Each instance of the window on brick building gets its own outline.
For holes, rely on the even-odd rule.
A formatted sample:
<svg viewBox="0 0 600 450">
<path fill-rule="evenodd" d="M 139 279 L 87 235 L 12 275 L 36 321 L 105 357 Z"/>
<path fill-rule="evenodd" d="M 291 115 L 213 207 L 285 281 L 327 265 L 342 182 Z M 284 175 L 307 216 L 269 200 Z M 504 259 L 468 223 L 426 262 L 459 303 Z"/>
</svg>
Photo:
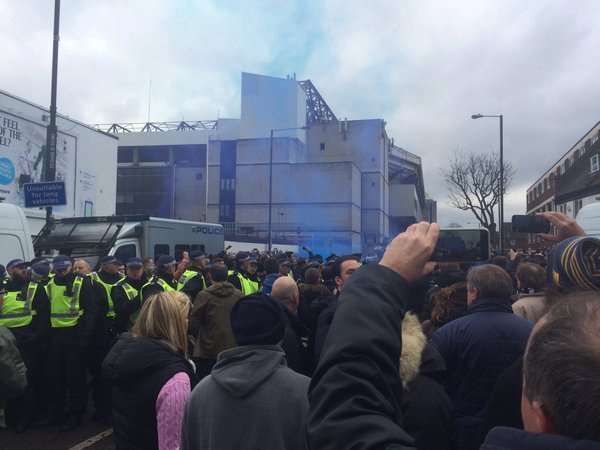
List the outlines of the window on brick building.
<svg viewBox="0 0 600 450">
<path fill-rule="evenodd" d="M 599 155 L 597 154 L 590 158 L 590 162 L 591 168 L 590 166 L 591 172 L 592 173 L 597 172 L 599 169 Z"/>
</svg>

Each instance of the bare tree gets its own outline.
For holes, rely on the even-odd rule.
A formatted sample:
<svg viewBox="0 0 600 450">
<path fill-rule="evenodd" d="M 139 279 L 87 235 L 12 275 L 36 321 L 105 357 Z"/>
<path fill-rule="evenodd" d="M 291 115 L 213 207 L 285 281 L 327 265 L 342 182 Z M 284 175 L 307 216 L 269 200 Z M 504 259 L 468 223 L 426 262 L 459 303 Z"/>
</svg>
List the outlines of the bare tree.
<svg viewBox="0 0 600 450">
<path fill-rule="evenodd" d="M 472 212 L 480 224 L 489 230 L 491 239 L 496 243 L 496 227 L 494 209 L 498 204 L 500 197 L 499 193 L 500 163 L 498 155 L 493 153 L 485 153 L 481 154 L 473 153 L 466 154 L 456 150 L 447 170 L 441 167 L 440 171 L 446 182 L 448 189 L 448 197 L 451 201 L 451 205 L 459 209 Z M 503 181 L 504 195 L 508 192 L 515 171 L 510 163 L 504 162 Z"/>
</svg>

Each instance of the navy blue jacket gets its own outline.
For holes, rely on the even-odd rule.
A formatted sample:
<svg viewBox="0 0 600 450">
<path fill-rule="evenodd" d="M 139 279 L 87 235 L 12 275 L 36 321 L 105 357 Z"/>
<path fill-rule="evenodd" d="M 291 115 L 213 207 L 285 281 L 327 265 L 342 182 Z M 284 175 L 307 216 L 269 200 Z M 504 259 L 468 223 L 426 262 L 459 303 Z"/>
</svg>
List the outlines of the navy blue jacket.
<svg viewBox="0 0 600 450">
<path fill-rule="evenodd" d="M 514 315 L 508 299 L 479 299 L 470 304 L 468 314 L 447 324 L 436 331 L 429 342 L 442 356 L 446 362 L 447 370 L 446 388 L 455 408 L 455 426 L 457 447 L 461 450 L 476 449 L 476 438 L 482 422 L 483 411 L 500 374 L 515 361 L 523 356 L 526 345 L 533 323 Z"/>
</svg>

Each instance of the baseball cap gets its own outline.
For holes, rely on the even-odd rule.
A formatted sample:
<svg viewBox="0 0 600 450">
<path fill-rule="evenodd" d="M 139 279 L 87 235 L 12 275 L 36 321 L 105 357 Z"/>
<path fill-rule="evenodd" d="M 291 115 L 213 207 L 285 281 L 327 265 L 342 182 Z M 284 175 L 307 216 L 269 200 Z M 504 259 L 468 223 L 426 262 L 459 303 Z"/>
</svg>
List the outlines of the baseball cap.
<svg viewBox="0 0 600 450">
<path fill-rule="evenodd" d="M 100 264 L 102 265 L 116 263 L 120 263 L 120 261 L 113 255 L 109 255 L 102 257 L 100 260 Z"/>
<path fill-rule="evenodd" d="M 207 257 L 207 255 L 203 252 L 199 250 L 195 250 L 190 253 L 190 259 L 196 261 L 198 261 Z"/>
<path fill-rule="evenodd" d="M 10 270 L 16 267 L 23 265 L 25 265 L 26 266 L 30 264 L 21 259 L 14 259 L 10 261 L 9 261 L 6 267 L 7 270 Z"/>
<path fill-rule="evenodd" d="M 64 255 L 57 255 L 57 256 L 53 258 L 52 264 L 53 268 L 54 271 L 68 268 L 71 264 L 71 260 L 68 256 Z"/>
<path fill-rule="evenodd" d="M 143 267 L 144 264 L 142 259 L 138 257 L 131 257 L 127 262 L 126 266 L 128 267 L 135 268 L 139 268 Z"/>
<path fill-rule="evenodd" d="M 173 257 L 169 255 L 163 255 L 158 259 L 157 264 L 158 266 L 167 267 L 174 266 L 172 265 L 177 265 L 177 262 L 174 257 Z"/>
</svg>

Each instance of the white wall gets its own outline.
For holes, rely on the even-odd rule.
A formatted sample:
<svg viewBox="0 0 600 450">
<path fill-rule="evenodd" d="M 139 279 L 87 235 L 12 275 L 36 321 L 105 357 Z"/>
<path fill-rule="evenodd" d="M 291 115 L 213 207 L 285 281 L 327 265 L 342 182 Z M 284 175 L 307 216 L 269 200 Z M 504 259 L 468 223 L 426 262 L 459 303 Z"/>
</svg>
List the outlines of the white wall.
<svg viewBox="0 0 600 450">
<path fill-rule="evenodd" d="M 297 128 L 306 126 L 306 94 L 296 80 L 271 77 L 247 73 L 242 73 L 241 123 L 240 138 L 245 139 L 270 137 L 270 129 Z M 275 132 L 273 136 L 280 137 L 287 136 L 296 137 L 306 143 L 305 130 L 288 130 Z"/>
</svg>

